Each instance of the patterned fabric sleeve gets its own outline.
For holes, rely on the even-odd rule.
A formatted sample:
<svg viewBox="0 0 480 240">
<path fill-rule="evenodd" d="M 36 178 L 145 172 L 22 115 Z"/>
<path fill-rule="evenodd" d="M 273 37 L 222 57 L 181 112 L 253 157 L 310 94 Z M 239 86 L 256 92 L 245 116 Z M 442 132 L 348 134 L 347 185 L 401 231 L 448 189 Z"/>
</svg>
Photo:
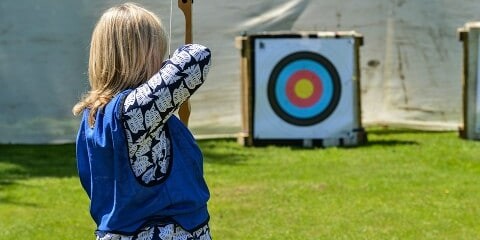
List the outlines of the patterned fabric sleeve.
<svg viewBox="0 0 480 240">
<path fill-rule="evenodd" d="M 146 185 L 154 185 L 164 180 L 169 171 L 171 150 L 168 129 L 163 127 L 167 120 L 178 108 L 187 99 L 202 85 L 206 78 L 211 64 L 211 54 L 209 48 L 196 44 L 190 44 L 177 49 L 171 58 L 165 62 L 160 71 L 145 83 L 132 91 L 125 98 L 123 109 L 123 120 L 128 144 L 130 160 L 133 172 L 139 181 Z"/>
</svg>

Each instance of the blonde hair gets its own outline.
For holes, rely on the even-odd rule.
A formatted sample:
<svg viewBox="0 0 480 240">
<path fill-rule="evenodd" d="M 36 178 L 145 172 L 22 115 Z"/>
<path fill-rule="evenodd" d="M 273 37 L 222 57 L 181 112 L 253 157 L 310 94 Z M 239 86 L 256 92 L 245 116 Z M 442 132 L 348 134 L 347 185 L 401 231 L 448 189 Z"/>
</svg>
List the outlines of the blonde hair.
<svg viewBox="0 0 480 240">
<path fill-rule="evenodd" d="M 125 89 L 137 87 L 155 74 L 160 68 L 164 58 L 168 42 L 161 21 L 155 14 L 133 3 L 125 3 L 109 9 L 103 14 L 97 23 L 93 32 L 90 47 L 88 71 L 90 90 L 72 109 L 73 115 L 79 115 L 87 107 L 90 111 L 88 122 L 92 127 L 95 122 L 96 112 L 104 106 L 117 94 Z"/>
</svg>

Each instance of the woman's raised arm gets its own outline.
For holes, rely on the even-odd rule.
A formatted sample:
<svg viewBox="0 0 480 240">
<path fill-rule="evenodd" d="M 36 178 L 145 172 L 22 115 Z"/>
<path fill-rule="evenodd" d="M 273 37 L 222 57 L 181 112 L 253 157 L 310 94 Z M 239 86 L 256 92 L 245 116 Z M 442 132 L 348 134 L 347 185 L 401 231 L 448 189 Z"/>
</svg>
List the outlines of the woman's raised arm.
<svg viewBox="0 0 480 240">
<path fill-rule="evenodd" d="M 132 136 L 126 136 L 133 142 L 161 127 L 183 102 L 189 98 L 204 82 L 210 67 L 211 61 L 211 53 L 209 49 L 203 46 L 196 44 L 188 44 L 176 50 L 170 59 L 166 60 L 159 72 L 152 77 L 145 83 L 141 85 L 129 93 L 125 99 L 123 107 L 124 120 L 124 124 L 127 131 Z"/>
</svg>

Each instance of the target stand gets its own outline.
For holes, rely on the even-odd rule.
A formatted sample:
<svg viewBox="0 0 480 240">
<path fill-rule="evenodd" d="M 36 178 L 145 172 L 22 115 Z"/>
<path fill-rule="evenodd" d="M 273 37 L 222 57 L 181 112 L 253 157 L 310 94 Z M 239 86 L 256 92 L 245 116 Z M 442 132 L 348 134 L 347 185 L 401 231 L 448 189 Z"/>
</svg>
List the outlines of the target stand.
<svg viewBox="0 0 480 240">
<path fill-rule="evenodd" d="M 469 22 L 462 28 L 458 29 L 459 40 L 463 42 L 463 76 L 462 80 L 463 104 L 463 125 L 459 127 L 459 134 L 461 138 L 473 140 L 480 140 L 480 86 L 479 82 L 480 74 L 480 22 Z"/>
<path fill-rule="evenodd" d="M 363 37 L 355 32 L 301 32 L 289 33 L 268 33 L 237 37 L 236 43 L 242 54 L 241 67 L 242 89 L 242 119 L 243 131 L 239 138 L 239 142 L 247 146 L 278 145 L 297 145 L 307 147 L 319 146 L 323 147 L 334 146 L 355 146 L 366 142 L 366 134 L 361 124 L 360 97 L 359 47 L 363 44 Z"/>
</svg>

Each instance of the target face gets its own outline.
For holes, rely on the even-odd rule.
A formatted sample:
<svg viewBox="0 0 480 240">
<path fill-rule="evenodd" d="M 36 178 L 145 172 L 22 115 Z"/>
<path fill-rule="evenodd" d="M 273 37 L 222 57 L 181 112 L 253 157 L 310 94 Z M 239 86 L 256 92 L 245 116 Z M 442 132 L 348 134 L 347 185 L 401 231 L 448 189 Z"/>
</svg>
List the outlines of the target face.
<svg viewBox="0 0 480 240">
<path fill-rule="evenodd" d="M 290 124 L 302 126 L 307 126 L 319 123 L 330 116 L 337 106 L 341 95 L 341 84 L 339 75 L 333 64 L 326 58 L 316 53 L 310 52 L 296 52 L 285 57 L 275 66 L 268 80 L 268 98 L 271 106 L 275 113 L 282 119 Z"/>
</svg>

